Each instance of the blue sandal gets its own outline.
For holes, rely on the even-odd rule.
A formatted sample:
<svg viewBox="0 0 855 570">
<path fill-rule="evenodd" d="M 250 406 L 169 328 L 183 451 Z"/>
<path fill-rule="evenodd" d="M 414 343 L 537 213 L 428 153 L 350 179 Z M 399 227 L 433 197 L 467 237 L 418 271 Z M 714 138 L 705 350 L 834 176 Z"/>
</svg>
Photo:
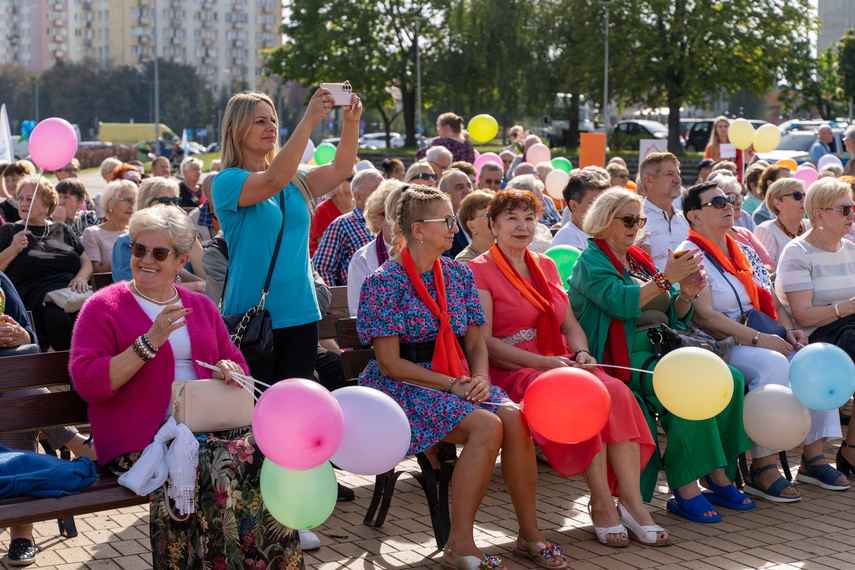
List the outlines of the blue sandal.
<svg viewBox="0 0 855 570">
<path fill-rule="evenodd" d="M 760 474 L 764 471 L 771 469 L 777 469 L 777 464 L 771 464 L 758 469 L 751 467 L 749 470 L 749 480 L 745 480 L 745 492 L 750 495 L 764 499 L 771 502 L 780 503 L 798 502 L 801 498 L 799 494 L 792 496 L 782 495 L 783 490 L 794 486 L 782 476 L 781 476 L 764 490 L 759 487 L 756 482 Z"/>
<path fill-rule="evenodd" d="M 713 504 L 736 510 L 751 510 L 756 508 L 756 503 L 745 494 L 737 490 L 735 486 L 731 484 L 724 486 L 720 486 L 715 484 L 708 475 L 704 477 L 704 483 L 708 490 L 701 491 L 711 504 Z M 748 503 L 744 502 L 747 498 L 750 502 Z"/>
<path fill-rule="evenodd" d="M 677 490 L 673 490 L 674 499 L 668 499 L 666 506 L 667 510 L 691 521 L 701 523 L 714 523 L 722 521 L 721 515 L 714 509 L 703 493 L 688 500 L 681 497 Z M 703 516 L 703 513 L 711 511 L 717 512 L 714 516 Z"/>
<path fill-rule="evenodd" d="M 839 484 L 835 482 L 843 473 L 828 464 L 818 465 L 813 465 L 813 463 L 824 458 L 822 455 L 817 456 L 808 461 L 802 454 L 802 462 L 797 474 L 797 481 L 816 485 L 824 489 L 836 491 L 842 491 L 850 488 L 850 483 Z"/>
</svg>

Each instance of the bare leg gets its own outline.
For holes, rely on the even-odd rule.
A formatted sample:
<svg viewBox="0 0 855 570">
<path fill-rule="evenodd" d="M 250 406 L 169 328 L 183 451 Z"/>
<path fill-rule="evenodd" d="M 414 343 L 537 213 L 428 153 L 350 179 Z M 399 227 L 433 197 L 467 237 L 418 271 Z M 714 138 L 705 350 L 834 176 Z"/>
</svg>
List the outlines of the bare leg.
<svg viewBox="0 0 855 570">
<path fill-rule="evenodd" d="M 22 525 L 16 525 L 10 527 L 10 541 L 16 539 L 23 538 L 29 540 L 35 544 L 33 534 L 33 524 L 26 524 Z"/>
<path fill-rule="evenodd" d="M 96 461 L 96 455 L 94 447 L 91 442 L 86 444 L 87 438 L 78 433 L 66 442 L 63 444 L 77 457 L 87 457 L 93 461 Z"/>
<path fill-rule="evenodd" d="M 598 527 L 608 527 L 620 525 L 619 514 L 607 480 L 607 467 L 608 449 L 612 444 L 604 444 L 602 449 L 593 459 L 589 466 L 582 475 L 591 493 L 591 513 L 592 523 Z M 606 535 L 607 542 L 622 543 L 626 541 L 626 536 L 622 534 L 611 533 Z"/>
<path fill-rule="evenodd" d="M 655 525 L 642 499 L 640 491 L 640 474 L 641 470 L 640 457 L 640 447 L 638 443 L 628 440 L 616 443 L 609 443 L 606 448 L 609 462 L 615 474 L 620 490 L 619 502 L 641 526 Z M 657 533 L 657 540 L 664 540 L 668 538 L 667 530 Z"/>
</svg>

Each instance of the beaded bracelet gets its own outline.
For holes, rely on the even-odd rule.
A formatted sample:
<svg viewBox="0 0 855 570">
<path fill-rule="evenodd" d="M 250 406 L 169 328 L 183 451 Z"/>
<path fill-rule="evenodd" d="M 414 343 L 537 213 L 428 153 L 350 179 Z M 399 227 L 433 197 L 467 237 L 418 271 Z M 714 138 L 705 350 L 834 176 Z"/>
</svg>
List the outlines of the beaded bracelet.
<svg viewBox="0 0 855 570">
<path fill-rule="evenodd" d="M 158 349 L 153 346 L 150 342 L 145 334 L 143 334 L 140 338 L 142 342 L 152 353 L 156 354 Z"/>
<path fill-rule="evenodd" d="M 134 342 L 134 346 L 146 357 L 145 360 L 149 360 L 155 356 L 155 352 L 151 351 L 142 340 L 142 337 L 138 337 Z"/>
<path fill-rule="evenodd" d="M 454 387 L 458 382 L 459 378 L 452 378 L 452 379 L 446 391 L 446 392 L 451 393 Z"/>
<path fill-rule="evenodd" d="M 132 347 L 135 353 L 143 362 L 147 362 L 150 358 L 149 358 L 142 352 L 138 346 L 138 341 L 137 343 L 136 339 L 132 345 Z"/>
<path fill-rule="evenodd" d="M 671 289 L 672 285 L 668 279 L 664 275 L 664 273 L 661 272 L 654 274 L 653 279 L 654 281 L 662 292 L 667 292 Z"/>
</svg>

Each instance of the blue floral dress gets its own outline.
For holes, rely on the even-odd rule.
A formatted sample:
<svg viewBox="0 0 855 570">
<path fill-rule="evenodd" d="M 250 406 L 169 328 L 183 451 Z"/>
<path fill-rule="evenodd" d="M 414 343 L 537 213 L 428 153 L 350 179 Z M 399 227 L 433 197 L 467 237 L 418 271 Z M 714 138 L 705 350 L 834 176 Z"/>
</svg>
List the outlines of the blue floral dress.
<svg viewBox="0 0 855 570">
<path fill-rule="evenodd" d="M 434 341 L 439 328 L 439 321 L 421 300 L 402 265 L 391 259 L 367 278 L 362 287 L 356 326 L 361 342 L 367 345 L 376 337 L 398 336 L 401 343 L 417 343 Z M 376 361 L 372 359 L 359 378 L 359 384 L 381 390 L 397 401 L 408 417 L 412 433 L 409 454 L 418 453 L 436 444 L 470 412 L 479 408 L 495 411 L 499 404 L 473 404 L 449 393 L 406 384 L 382 374 Z M 440 261 L 445 282 L 448 311 L 455 336 L 462 337 L 469 325 L 484 326 L 486 322 L 471 270 L 464 264 L 440 256 Z M 433 274 L 431 270 L 420 276 L 431 296 L 436 299 Z M 494 385 L 488 402 L 504 402 L 509 401 L 504 391 Z M 432 363 L 419 363 L 429 370 Z"/>
</svg>

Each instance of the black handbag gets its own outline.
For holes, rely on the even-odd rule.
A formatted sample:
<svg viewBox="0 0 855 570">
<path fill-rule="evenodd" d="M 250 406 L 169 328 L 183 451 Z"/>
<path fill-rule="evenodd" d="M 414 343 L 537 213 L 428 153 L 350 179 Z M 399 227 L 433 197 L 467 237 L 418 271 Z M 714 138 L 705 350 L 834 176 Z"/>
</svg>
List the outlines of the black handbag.
<svg viewBox="0 0 855 570">
<path fill-rule="evenodd" d="M 653 346 L 655 358 L 659 359 L 666 354 L 674 350 L 685 347 L 697 347 L 713 352 L 728 363 L 730 345 L 736 344 L 732 340 L 736 337 L 731 337 L 718 341 L 706 333 L 690 325 L 684 330 L 674 329 L 664 324 L 647 329 L 647 336 Z"/>
<path fill-rule="evenodd" d="M 270 356 L 274 353 L 274 346 L 272 320 L 269 312 L 264 307 L 279 251 L 284 230 L 285 213 L 284 208 L 284 196 L 280 195 L 280 206 L 283 216 L 282 226 L 279 233 L 266 280 L 259 304 L 250 308 L 246 313 L 239 313 L 222 316 L 232 341 L 241 351 L 246 361 L 253 361 Z M 220 300 L 222 308 L 223 299 L 228 282 L 228 269 L 224 281 L 224 289 Z"/>
<path fill-rule="evenodd" d="M 740 323 L 761 333 L 776 335 L 786 340 L 786 328 L 770 317 L 758 309 L 752 309 L 746 312 L 741 303 L 739 296 L 734 287 L 727 277 L 725 272 L 712 255 L 706 255 L 706 259 L 710 261 L 721 274 L 734 293 L 740 310 L 740 316 L 738 320 Z"/>
</svg>

